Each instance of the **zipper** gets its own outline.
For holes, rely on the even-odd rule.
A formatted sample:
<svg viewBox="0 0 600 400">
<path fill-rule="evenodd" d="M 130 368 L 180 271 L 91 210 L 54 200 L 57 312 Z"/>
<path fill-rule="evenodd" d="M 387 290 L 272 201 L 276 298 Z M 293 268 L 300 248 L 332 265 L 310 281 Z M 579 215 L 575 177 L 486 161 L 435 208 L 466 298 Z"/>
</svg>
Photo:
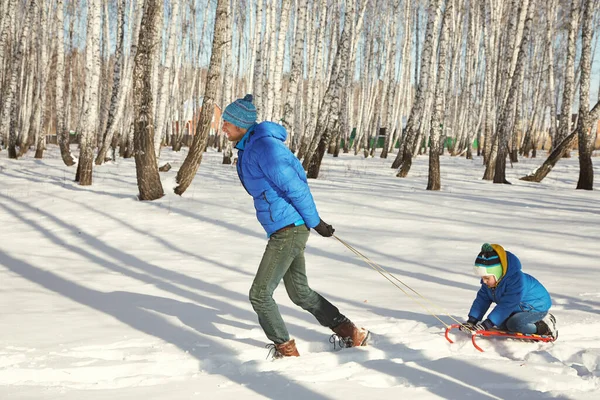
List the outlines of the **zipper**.
<svg viewBox="0 0 600 400">
<path fill-rule="evenodd" d="M 242 164 L 243 152 L 244 151 L 238 151 L 238 161 L 236 167 L 237 172 L 241 183 L 248 194 L 251 195 L 246 186 L 244 182 L 241 164 Z"/>
<path fill-rule="evenodd" d="M 497 303 L 495 293 L 496 287 L 492 287 L 494 288 L 490 288 L 491 290 L 494 303 Z"/>
<path fill-rule="evenodd" d="M 266 191 L 265 190 L 262 194 L 265 201 L 268 205 L 269 213 L 270 218 L 272 222 L 275 222 L 272 216 L 271 208 L 271 204 L 267 199 L 266 195 Z"/>
</svg>

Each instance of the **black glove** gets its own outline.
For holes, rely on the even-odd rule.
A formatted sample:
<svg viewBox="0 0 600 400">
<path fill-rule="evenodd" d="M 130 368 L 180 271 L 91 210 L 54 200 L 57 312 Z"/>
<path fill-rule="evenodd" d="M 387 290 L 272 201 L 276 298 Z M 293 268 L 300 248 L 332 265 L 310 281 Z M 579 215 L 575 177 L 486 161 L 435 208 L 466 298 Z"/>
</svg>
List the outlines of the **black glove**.
<svg viewBox="0 0 600 400">
<path fill-rule="evenodd" d="M 317 233 L 324 237 L 330 237 L 334 234 L 335 230 L 332 226 L 326 223 L 321 219 L 318 225 L 313 228 Z"/>
<path fill-rule="evenodd" d="M 473 333 L 476 329 L 475 330 L 476 323 L 466 322 L 459 327 L 460 331 L 461 331 L 468 334 Z"/>
<path fill-rule="evenodd" d="M 463 332 L 467 333 L 471 333 L 475 331 L 475 326 L 479 321 L 473 317 L 469 316 L 467 322 L 461 325 L 459 329 Z"/>
<path fill-rule="evenodd" d="M 473 333 L 480 330 L 490 330 L 495 325 L 488 319 L 482 322 L 478 322 L 477 320 L 472 317 L 469 317 L 467 322 L 464 323 L 459 329 L 466 333 Z"/>
</svg>

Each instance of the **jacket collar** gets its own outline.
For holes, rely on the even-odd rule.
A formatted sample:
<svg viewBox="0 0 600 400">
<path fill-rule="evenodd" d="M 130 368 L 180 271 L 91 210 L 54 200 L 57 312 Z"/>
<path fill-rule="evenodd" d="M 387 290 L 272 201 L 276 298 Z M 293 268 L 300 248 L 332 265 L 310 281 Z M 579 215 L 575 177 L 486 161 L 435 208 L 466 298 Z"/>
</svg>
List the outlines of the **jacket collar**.
<svg viewBox="0 0 600 400">
<path fill-rule="evenodd" d="M 243 151 L 249 139 L 254 131 L 256 124 L 253 124 L 248 130 L 244 136 L 239 140 L 235 146 L 236 149 L 241 150 Z"/>
</svg>

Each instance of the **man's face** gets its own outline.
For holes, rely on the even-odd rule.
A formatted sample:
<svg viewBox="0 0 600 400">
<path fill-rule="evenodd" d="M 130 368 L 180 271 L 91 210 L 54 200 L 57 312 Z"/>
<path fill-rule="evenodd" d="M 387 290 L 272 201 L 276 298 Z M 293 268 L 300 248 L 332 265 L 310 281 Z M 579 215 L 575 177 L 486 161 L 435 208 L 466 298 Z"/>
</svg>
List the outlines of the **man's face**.
<svg viewBox="0 0 600 400">
<path fill-rule="evenodd" d="M 247 129 L 244 129 L 237 126 L 227 121 L 225 121 L 224 120 L 222 129 L 225 134 L 226 134 L 227 138 L 230 142 L 236 142 L 242 139 L 242 138 L 247 131 Z"/>
</svg>

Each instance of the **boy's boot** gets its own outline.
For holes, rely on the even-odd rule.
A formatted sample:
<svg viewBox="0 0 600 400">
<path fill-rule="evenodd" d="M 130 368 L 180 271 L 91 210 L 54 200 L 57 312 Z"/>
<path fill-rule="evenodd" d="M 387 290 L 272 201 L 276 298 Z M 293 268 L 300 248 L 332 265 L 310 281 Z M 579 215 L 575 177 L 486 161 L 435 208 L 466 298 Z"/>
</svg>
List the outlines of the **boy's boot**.
<svg viewBox="0 0 600 400">
<path fill-rule="evenodd" d="M 348 321 L 343 323 L 332 329 L 339 337 L 343 343 L 345 347 L 349 347 L 366 346 L 368 340 L 370 336 L 370 332 L 363 328 L 358 328 L 350 321 Z"/>
<path fill-rule="evenodd" d="M 543 319 L 535 323 L 537 330 L 536 334 L 551 336 L 555 341 L 558 337 L 558 331 L 556 328 L 556 322 L 555 318 L 552 314 L 548 313 Z"/>
</svg>

